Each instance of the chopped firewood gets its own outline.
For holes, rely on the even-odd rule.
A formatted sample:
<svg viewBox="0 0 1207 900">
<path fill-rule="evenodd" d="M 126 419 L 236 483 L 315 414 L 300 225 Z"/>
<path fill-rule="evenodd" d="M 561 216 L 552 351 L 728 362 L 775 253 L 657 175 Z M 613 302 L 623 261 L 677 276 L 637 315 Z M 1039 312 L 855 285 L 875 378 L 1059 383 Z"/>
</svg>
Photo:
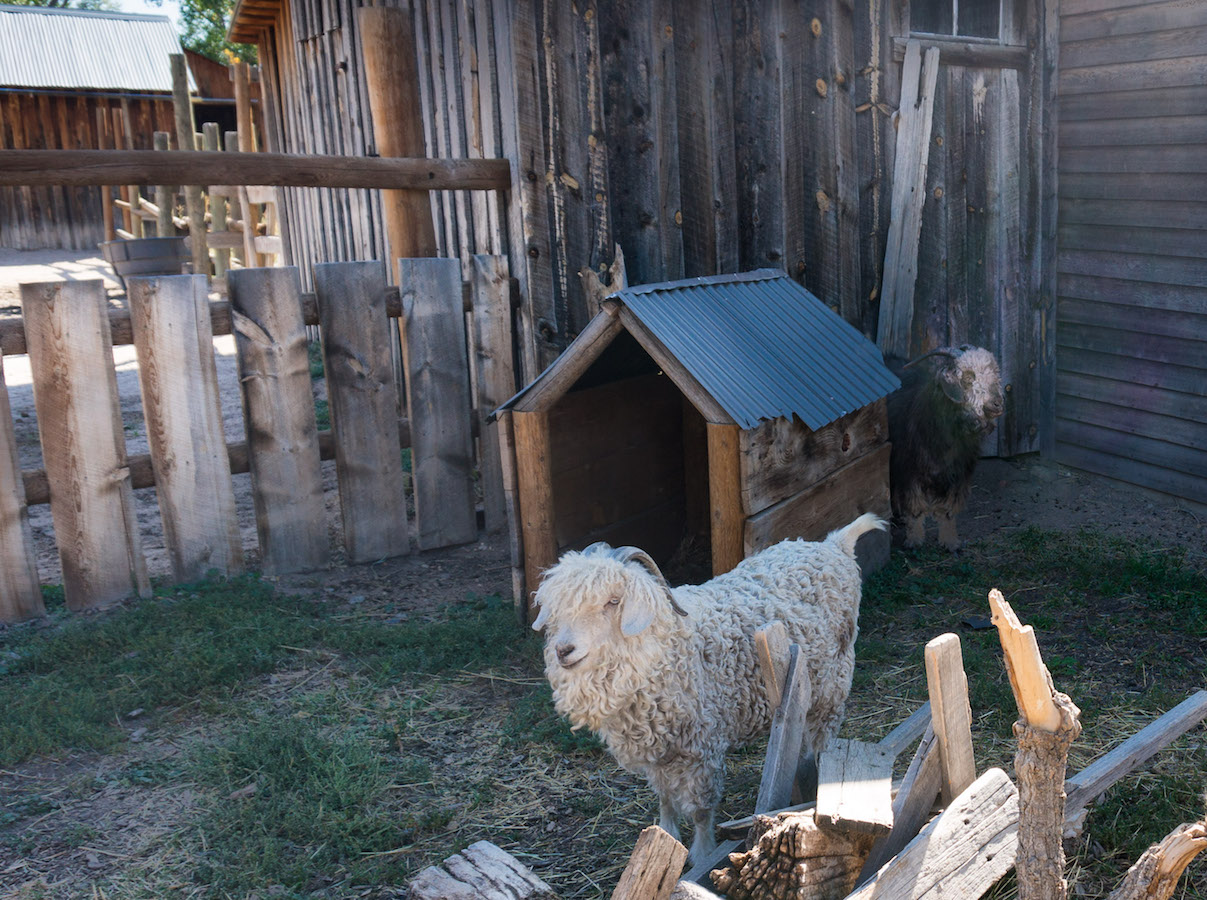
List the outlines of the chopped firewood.
<svg viewBox="0 0 1207 900">
<path fill-rule="evenodd" d="M 431 866 L 424 870 L 410 883 L 410 900 L 555 900 L 556 896 L 551 888 L 520 862 L 493 844 L 486 841 L 478 841 L 460 853 L 447 858 L 441 867 Z"/>
<path fill-rule="evenodd" d="M 679 879 L 688 853 L 687 848 L 659 826 L 655 825 L 644 829 L 638 839 L 631 857 L 612 896 L 612 900 L 667 900 Z"/>
<path fill-rule="evenodd" d="M 1079 709 L 1067 695 L 1055 690 L 1049 671 L 1043 661 L 1031 626 L 1023 626 L 1001 593 L 994 588 L 989 595 L 993 621 L 999 630 L 1008 674 L 1021 717 L 1013 726 L 1018 742 L 1015 766 L 1019 792 L 1019 847 L 1017 872 L 1020 900 L 1065 900 L 1068 885 L 1064 877 L 1065 860 L 1062 839 L 1065 815 L 1065 778 L 1069 748 L 1080 733 Z"/>
<path fill-rule="evenodd" d="M 855 831 L 875 836 L 890 833 L 893 822 L 891 783 L 894 758 L 876 745 L 852 740 L 835 739 L 819 757 L 819 781 L 816 818 L 820 825 L 843 831 Z"/>
<path fill-rule="evenodd" d="M 775 817 L 757 816 L 752 832 L 752 849 L 746 852 L 729 854 L 729 865 L 713 872 L 712 879 L 718 890 L 733 900 L 784 900 L 807 897 L 811 900 L 837 900 L 847 895 L 853 886 L 873 839 L 870 835 L 840 833 L 819 828 L 812 810 L 799 813 L 786 813 Z"/>
<path fill-rule="evenodd" d="M 1201 822 L 1179 825 L 1159 843 L 1149 848 L 1129 870 L 1120 884 L 1109 896 L 1107 900 L 1167 900 L 1173 893 L 1183 872 L 1197 854 L 1207 849 L 1207 816 Z"/>
</svg>

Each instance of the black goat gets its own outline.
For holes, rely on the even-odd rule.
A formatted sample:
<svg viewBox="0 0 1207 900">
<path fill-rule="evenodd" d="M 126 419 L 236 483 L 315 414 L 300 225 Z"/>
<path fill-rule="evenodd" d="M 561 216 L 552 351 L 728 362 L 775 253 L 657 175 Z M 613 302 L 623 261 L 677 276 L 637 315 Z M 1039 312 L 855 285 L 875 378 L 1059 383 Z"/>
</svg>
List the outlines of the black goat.
<svg viewBox="0 0 1207 900">
<path fill-rule="evenodd" d="M 905 547 L 918 547 L 925 540 L 925 520 L 928 515 L 937 520 L 939 542 L 952 552 L 960 547 L 955 518 L 965 503 L 984 435 L 991 433 L 1003 411 L 1003 396 L 999 367 L 991 352 L 982 348 L 964 345 L 935 350 L 909 363 L 890 357 L 886 364 L 902 379 L 902 387 L 887 398 L 889 435 L 892 445 L 890 464 L 891 497 L 894 516 L 905 524 Z"/>
</svg>

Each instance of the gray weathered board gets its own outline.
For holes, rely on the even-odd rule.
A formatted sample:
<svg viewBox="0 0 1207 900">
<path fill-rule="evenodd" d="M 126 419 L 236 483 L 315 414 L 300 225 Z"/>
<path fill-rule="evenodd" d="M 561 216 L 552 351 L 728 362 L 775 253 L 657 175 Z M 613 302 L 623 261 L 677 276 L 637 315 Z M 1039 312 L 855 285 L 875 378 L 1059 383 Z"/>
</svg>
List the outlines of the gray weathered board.
<svg viewBox="0 0 1207 900">
<path fill-rule="evenodd" d="M 820 756 L 816 814 L 818 824 L 842 830 L 880 835 L 890 833 L 893 823 L 893 815 L 891 786 L 894 757 L 877 745 L 846 739 L 833 739 Z"/>
<path fill-rule="evenodd" d="M 298 269 L 294 267 L 248 268 L 231 271 L 228 276 L 245 418 L 248 425 L 248 452 L 262 566 L 267 574 L 281 574 L 323 567 L 328 561 L 329 551 L 322 486 L 316 416 L 309 374 L 308 344 L 302 312 Z"/>
<path fill-rule="evenodd" d="M 332 429 L 336 438 L 336 466 L 344 540 L 350 563 L 365 563 L 410 552 L 401 454 L 399 450 L 398 395 L 393 371 L 391 334 L 385 309 L 386 267 L 381 261 L 316 264 L 314 274 L 322 332 L 322 343 Z"/>
<path fill-rule="evenodd" d="M 44 611 L 26 503 L 26 495 L 19 461 L 7 386 L 4 378 L 3 357 L 0 353 L 0 623 L 12 623 L 41 615 Z"/>
<path fill-rule="evenodd" d="M 243 571 L 243 555 L 223 426 L 209 308 L 207 278 L 202 275 L 128 277 L 127 285 L 133 334 L 139 362 L 139 382 L 165 540 L 176 581 L 197 580 L 213 569 L 227 576 Z"/>
<path fill-rule="evenodd" d="M 487 421 L 491 413 L 515 393 L 516 387 L 513 354 L 510 282 L 506 257 L 477 255 L 473 259 L 473 317 L 479 424 L 480 468 L 486 531 L 490 533 L 500 532 L 507 527 L 507 519 L 498 422 Z"/>
<path fill-rule="evenodd" d="M 149 596 L 150 588 L 135 515 L 117 388 L 103 282 L 99 280 L 21 285 L 22 306 L 44 464 L 51 488 L 51 511 L 62 567 L 67 608 L 75 610 L 106 604 L 134 594 Z"/>
<path fill-rule="evenodd" d="M 414 900 L 554 900 L 555 895 L 552 889 L 529 869 L 512 856 L 491 843 L 481 840 L 472 844 L 464 850 L 444 860 L 441 866 L 432 866 L 420 872 L 409 884 L 409 896 Z"/>
<path fill-rule="evenodd" d="M 471 412 L 460 262 L 448 259 L 399 259 L 399 283 L 403 306 L 404 359 L 408 406 L 411 416 L 412 463 L 418 548 L 431 549 L 470 542 L 477 536 L 473 480 L 474 460 L 471 427 Z"/>
</svg>

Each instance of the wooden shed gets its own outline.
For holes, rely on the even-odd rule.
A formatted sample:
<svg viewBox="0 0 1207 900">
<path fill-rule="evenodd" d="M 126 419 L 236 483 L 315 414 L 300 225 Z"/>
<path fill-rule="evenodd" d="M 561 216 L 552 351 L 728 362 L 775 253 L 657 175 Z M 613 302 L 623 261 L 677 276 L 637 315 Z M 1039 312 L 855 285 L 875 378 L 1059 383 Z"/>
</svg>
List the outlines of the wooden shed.
<svg viewBox="0 0 1207 900">
<path fill-rule="evenodd" d="M 819 538 L 864 512 L 889 515 L 887 424 L 884 397 L 899 385 L 873 344 L 810 293 L 777 269 L 707 277 L 623 289 L 612 295 L 559 359 L 498 411 L 512 431 L 524 579 L 529 592 L 561 552 L 600 541 L 641 546 L 663 564 L 688 541 L 708 547 L 713 575 L 727 571 L 748 555 L 787 537 Z M 887 534 L 866 535 L 858 552 L 866 570 L 877 568 L 888 558 Z"/>
</svg>

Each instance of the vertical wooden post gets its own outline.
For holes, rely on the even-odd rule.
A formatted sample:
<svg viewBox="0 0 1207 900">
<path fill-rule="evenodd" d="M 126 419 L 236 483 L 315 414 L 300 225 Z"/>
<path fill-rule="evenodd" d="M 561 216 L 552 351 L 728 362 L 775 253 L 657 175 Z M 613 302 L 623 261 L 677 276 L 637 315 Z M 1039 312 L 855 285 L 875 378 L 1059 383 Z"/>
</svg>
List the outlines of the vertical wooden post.
<svg viewBox="0 0 1207 900">
<path fill-rule="evenodd" d="M 500 456 L 502 485 L 509 538 L 510 563 L 512 578 L 512 596 L 521 626 L 529 623 L 525 571 L 524 545 L 521 516 L 514 428 L 511 410 L 500 413 L 496 424 Z"/>
<path fill-rule="evenodd" d="M 210 218 L 210 229 L 215 232 L 227 232 L 227 195 L 223 193 L 216 193 L 211 186 L 207 193 Z M 220 143 L 219 126 L 217 122 L 205 122 L 203 126 L 203 146 L 206 151 L 215 152 L 222 150 Z M 214 277 L 225 279 L 226 273 L 230 266 L 230 249 L 221 248 L 214 251 Z"/>
<path fill-rule="evenodd" d="M 141 193 L 139 184 L 129 184 L 128 189 L 128 200 L 130 204 L 130 232 L 137 238 L 142 238 L 144 234 L 143 219 L 141 215 Z M 121 106 L 122 133 L 125 149 L 131 150 L 135 149 L 129 103 L 128 99 L 122 97 Z"/>
<path fill-rule="evenodd" d="M 942 775 L 941 798 L 944 805 L 948 805 L 976 779 L 975 763 L 970 729 L 971 719 L 966 676 L 963 666 L 960 642 L 957 635 L 948 633 L 934 638 L 925 648 L 925 665 L 935 733 L 938 740 Z"/>
<path fill-rule="evenodd" d="M 59 549 L 67 607 L 75 610 L 108 604 L 134 593 L 149 597 L 150 588 L 135 515 L 113 360 L 105 291 L 101 280 L 21 285 L 21 293 L 26 341 L 33 376 L 34 396 L 45 467 L 51 490 L 51 512 Z"/>
<path fill-rule="evenodd" d="M 408 12 L 393 7 L 377 6 L 357 9 L 357 20 L 363 48 L 365 74 L 377 153 L 382 157 L 422 157 L 426 155 L 418 82 L 414 29 Z M 437 248 L 429 195 L 426 191 L 388 190 L 382 192 L 383 208 L 391 259 L 436 256 Z"/>
<path fill-rule="evenodd" d="M 486 531 L 496 534 L 507 526 L 499 436 L 499 422 L 487 422 L 489 415 L 516 392 L 511 321 L 510 282 L 506 257 L 477 255 L 472 258 L 473 274 L 473 316 L 477 370 L 479 437 L 480 447 L 480 480 L 482 484 Z"/>
<path fill-rule="evenodd" d="M 158 210 L 157 217 L 157 237 L 173 237 L 176 233 L 173 214 L 176 190 L 175 186 L 167 186 L 161 185 L 155 187 L 155 202 Z M 170 149 L 170 136 L 168 132 L 155 131 L 153 138 L 153 148 L 158 151 L 166 151 Z"/>
<path fill-rule="evenodd" d="M 256 143 L 250 97 L 250 88 L 249 67 L 248 63 L 240 61 L 233 64 L 232 69 L 236 110 L 236 120 L 240 152 L 256 152 Z"/>
<path fill-rule="evenodd" d="M 739 456 L 740 452 L 739 426 L 729 424 L 716 424 L 711 422 L 706 425 L 707 435 L 712 557 L 714 577 L 729 571 L 744 559 L 743 525 L 744 519 L 741 501 Z"/>
<path fill-rule="evenodd" d="M 314 280 L 318 302 L 332 426 L 335 437 L 337 474 L 345 544 L 350 562 L 361 563 L 404 554 L 410 551 L 397 415 L 397 398 L 385 301 L 386 273 L 382 262 L 323 263 L 314 267 Z"/>
<path fill-rule="evenodd" d="M 542 573 L 557 562 L 558 545 L 554 527 L 554 500 L 552 492 L 552 465 L 548 411 L 512 411 L 510 415 L 513 422 L 523 544 L 527 593 L 528 621 L 534 620 L 532 597 L 540 583 Z"/>
<path fill-rule="evenodd" d="M 0 352 L 0 622 L 13 623 L 40 616 L 45 612 L 41 594 L 26 504 L 26 498 L 17 449 L 9 398 L 3 372 L 3 354 Z"/>
<path fill-rule="evenodd" d="M 254 208 L 250 202 L 247 187 L 240 184 L 237 188 L 237 206 L 243 243 L 242 261 L 243 267 L 250 268 L 259 265 L 254 243 L 256 232 L 256 216 Z M 225 132 L 225 152 L 239 152 L 239 136 L 237 132 Z"/>
<path fill-rule="evenodd" d="M 160 513 L 175 580 L 188 582 L 202 577 L 212 568 L 228 576 L 243 571 L 243 557 L 228 456 L 225 446 L 206 279 L 200 275 L 130 277 L 128 284 L 131 324 L 139 361 L 139 380 Z"/>
<path fill-rule="evenodd" d="M 408 407 L 411 419 L 412 462 L 418 547 L 428 549 L 465 543 L 478 537 L 472 480 L 473 454 L 470 401 L 460 262 L 454 259 L 399 259 L 398 264 L 403 307 L 403 343 Z"/>
<path fill-rule="evenodd" d="M 195 130 L 192 106 L 189 93 L 185 58 L 183 54 L 170 54 L 170 59 L 173 87 L 173 103 L 178 146 L 182 150 L 195 150 Z M 184 190 L 189 223 L 189 236 L 194 274 L 209 275 L 209 262 L 203 206 L 200 186 L 186 186 Z"/>
<path fill-rule="evenodd" d="M 227 274 L 248 438 L 249 463 L 263 570 L 273 575 L 325 567 L 329 553 L 314 402 L 309 375 L 308 345 L 300 298 L 300 282 L 297 267 L 234 269 Z"/>
<path fill-rule="evenodd" d="M 109 241 L 116 238 L 113 207 L 112 186 L 104 186 L 100 188 L 101 195 L 105 240 Z M 104 107 L 97 107 L 96 112 L 97 142 L 97 149 L 110 149 L 109 130 L 108 119 Z"/>
</svg>

